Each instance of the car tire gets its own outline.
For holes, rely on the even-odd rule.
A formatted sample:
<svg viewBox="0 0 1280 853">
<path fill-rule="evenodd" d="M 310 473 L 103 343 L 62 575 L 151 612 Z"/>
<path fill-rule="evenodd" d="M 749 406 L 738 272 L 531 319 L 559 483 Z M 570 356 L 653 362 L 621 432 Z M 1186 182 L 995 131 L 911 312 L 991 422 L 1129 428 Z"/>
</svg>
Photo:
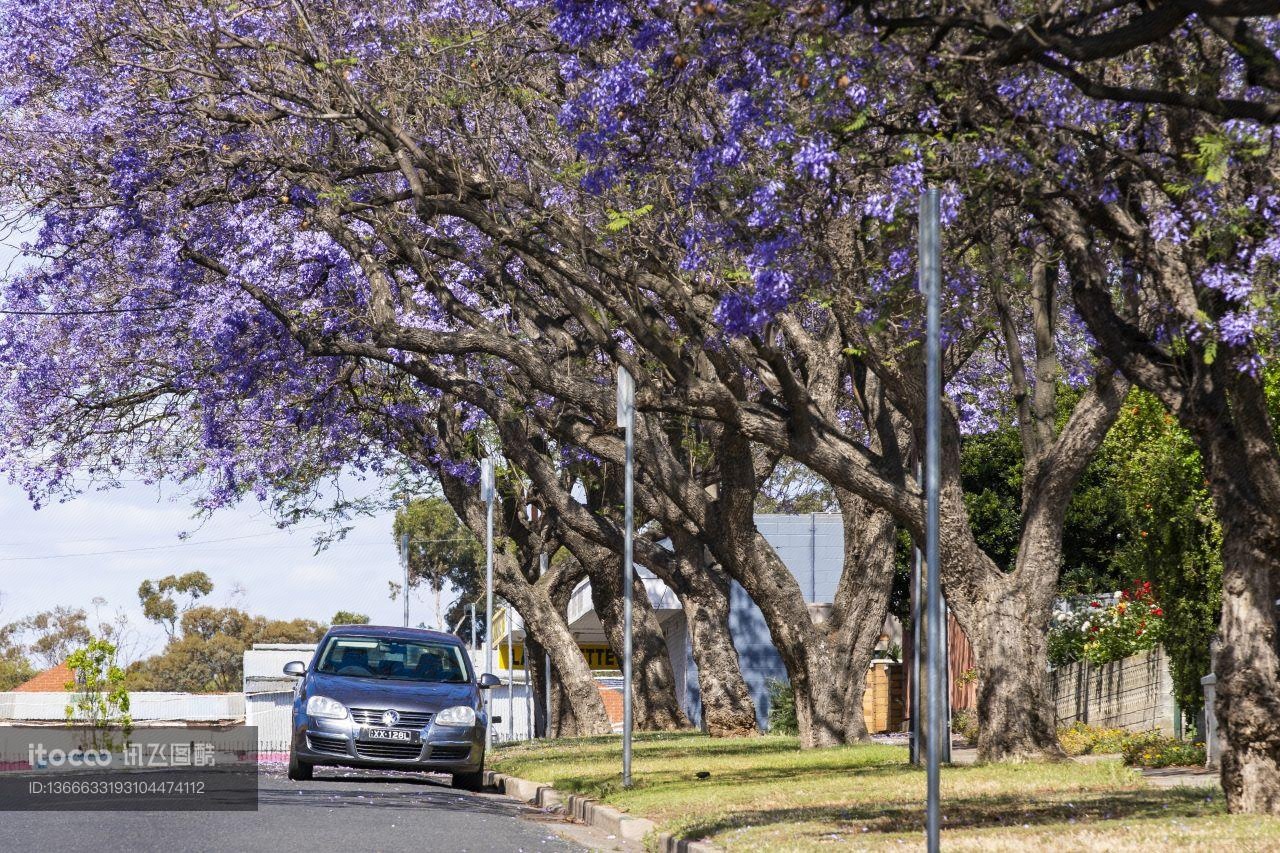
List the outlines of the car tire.
<svg viewBox="0 0 1280 853">
<path fill-rule="evenodd" d="M 452 784 L 453 788 L 474 792 L 482 790 L 484 783 L 484 777 L 483 770 L 479 771 L 466 773 L 456 773 L 452 774 Z"/>
<path fill-rule="evenodd" d="M 287 771 L 287 776 L 290 781 L 310 781 L 313 777 L 314 765 L 301 761 L 297 758 L 295 753 L 291 750 Z"/>
</svg>

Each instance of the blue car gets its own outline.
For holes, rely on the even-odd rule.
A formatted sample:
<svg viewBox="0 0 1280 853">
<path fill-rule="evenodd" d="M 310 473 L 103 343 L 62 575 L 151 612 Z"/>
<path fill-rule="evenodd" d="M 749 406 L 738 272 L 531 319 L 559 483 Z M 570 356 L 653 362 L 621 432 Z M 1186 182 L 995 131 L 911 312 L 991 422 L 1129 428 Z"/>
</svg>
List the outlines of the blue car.
<svg viewBox="0 0 1280 853">
<path fill-rule="evenodd" d="M 309 666 L 298 660 L 285 665 L 285 674 L 299 677 L 292 709 L 292 734 L 288 776 L 292 780 L 310 780 L 317 764 L 451 773 L 454 787 L 478 791 L 482 785 L 487 719 L 481 692 L 501 683 L 496 676 L 486 673 L 476 678 L 466 649 L 455 636 L 429 630 L 361 625 L 332 627 L 322 639 Z"/>
</svg>

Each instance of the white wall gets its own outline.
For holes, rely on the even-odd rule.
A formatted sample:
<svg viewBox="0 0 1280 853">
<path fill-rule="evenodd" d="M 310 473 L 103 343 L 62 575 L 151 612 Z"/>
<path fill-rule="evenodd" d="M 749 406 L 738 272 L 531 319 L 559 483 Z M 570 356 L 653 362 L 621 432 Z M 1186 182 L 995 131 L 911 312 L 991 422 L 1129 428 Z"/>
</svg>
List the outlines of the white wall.
<svg viewBox="0 0 1280 853">
<path fill-rule="evenodd" d="M 242 719 L 245 714 L 245 699 L 243 693 L 201 694 L 170 692 L 130 692 L 130 714 L 134 722 L 151 721 L 209 721 Z M 65 707 L 74 700 L 75 694 L 67 692 L 0 692 L 0 720 L 19 721 L 65 720 Z"/>
</svg>

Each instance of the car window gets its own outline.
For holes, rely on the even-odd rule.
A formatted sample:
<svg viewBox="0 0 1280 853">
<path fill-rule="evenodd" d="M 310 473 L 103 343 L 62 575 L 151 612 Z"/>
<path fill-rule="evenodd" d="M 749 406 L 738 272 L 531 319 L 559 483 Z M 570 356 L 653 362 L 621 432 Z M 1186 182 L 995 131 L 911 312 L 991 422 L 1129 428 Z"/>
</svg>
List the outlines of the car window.
<svg viewBox="0 0 1280 853">
<path fill-rule="evenodd" d="M 462 648 L 453 644 L 388 638 L 335 636 L 330 638 L 319 656 L 316 668 L 317 672 L 353 677 L 375 678 L 392 680 L 445 683 L 465 683 L 468 679 Z"/>
</svg>

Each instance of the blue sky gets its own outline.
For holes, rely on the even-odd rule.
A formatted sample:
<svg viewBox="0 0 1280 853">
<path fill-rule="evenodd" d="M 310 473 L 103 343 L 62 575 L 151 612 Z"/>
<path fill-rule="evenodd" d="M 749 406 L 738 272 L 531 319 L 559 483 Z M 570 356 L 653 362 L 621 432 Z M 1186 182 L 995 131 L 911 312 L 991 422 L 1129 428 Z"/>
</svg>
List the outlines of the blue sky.
<svg viewBox="0 0 1280 853">
<path fill-rule="evenodd" d="M 346 538 L 316 555 L 313 545 L 314 526 L 281 532 L 261 508 L 252 503 L 226 511 L 197 526 L 189 506 L 164 489 L 132 483 L 117 490 L 89 494 L 67 503 L 33 511 L 23 491 L 0 477 L 0 625 L 60 604 L 84 608 L 93 615 L 95 597 L 107 600 L 96 609 L 105 618 L 122 608 L 136 634 L 133 656 L 154 650 L 163 643 L 163 631 L 143 620 L 135 591 L 143 580 L 197 569 L 208 573 L 216 585 L 210 603 L 235 606 L 271 617 L 329 619 L 339 608 L 366 613 L 376 622 L 400 624 L 403 604 L 388 599 L 388 583 L 401 575 L 388 513 L 358 520 Z M 411 600 L 411 621 L 433 627 L 435 604 L 416 595 Z M 0 240 L 0 273 L 12 266 L 20 236 Z"/>
</svg>

